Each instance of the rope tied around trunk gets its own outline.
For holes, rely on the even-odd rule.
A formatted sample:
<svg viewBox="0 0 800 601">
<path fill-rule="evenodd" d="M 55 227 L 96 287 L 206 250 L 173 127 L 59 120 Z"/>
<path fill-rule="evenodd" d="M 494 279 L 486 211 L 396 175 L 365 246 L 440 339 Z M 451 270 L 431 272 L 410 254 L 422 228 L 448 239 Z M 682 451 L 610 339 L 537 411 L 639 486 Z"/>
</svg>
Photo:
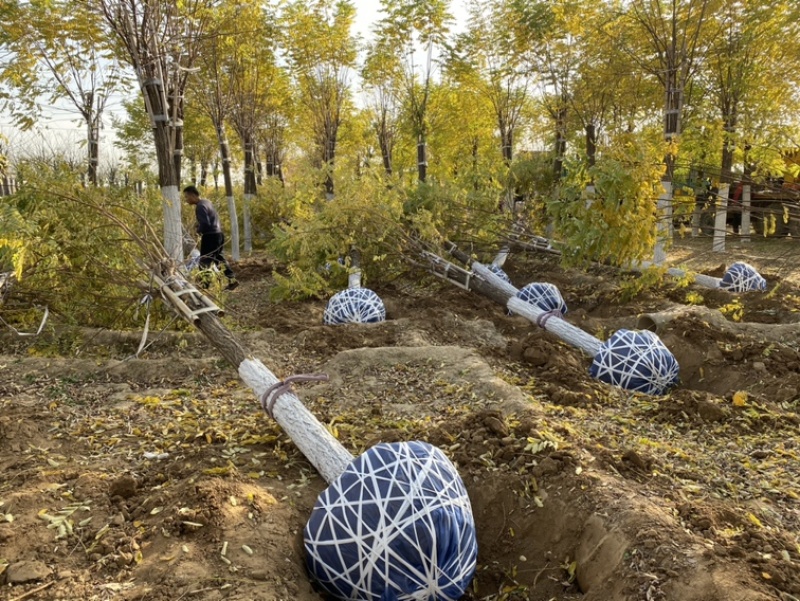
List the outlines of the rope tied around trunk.
<svg viewBox="0 0 800 601">
<path fill-rule="evenodd" d="M 555 309 L 543 313 L 539 315 L 536 319 L 536 325 L 543 329 L 545 329 L 546 324 L 549 319 L 553 317 L 562 318 L 562 313 L 560 309 Z"/>
<path fill-rule="evenodd" d="M 329 377 L 327 374 L 297 374 L 288 377 L 281 381 L 278 381 L 267 389 L 260 398 L 260 402 L 262 407 L 269 417 L 274 419 L 273 411 L 275 403 L 280 396 L 287 392 L 294 392 L 291 385 L 296 382 L 324 381 L 328 381 Z"/>
</svg>

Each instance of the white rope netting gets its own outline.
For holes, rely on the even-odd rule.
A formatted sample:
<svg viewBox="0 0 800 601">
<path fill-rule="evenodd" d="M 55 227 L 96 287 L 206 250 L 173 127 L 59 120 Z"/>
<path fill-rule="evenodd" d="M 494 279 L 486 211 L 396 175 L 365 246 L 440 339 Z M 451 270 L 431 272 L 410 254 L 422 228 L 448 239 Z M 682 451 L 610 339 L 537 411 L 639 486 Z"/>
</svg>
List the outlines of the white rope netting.
<svg viewBox="0 0 800 601">
<path fill-rule="evenodd" d="M 506 273 L 499 265 L 491 264 L 485 267 L 490 271 L 504 281 L 510 283 L 511 281 L 510 277 Z"/>
<path fill-rule="evenodd" d="M 646 331 L 619 330 L 605 343 L 560 318 L 552 318 L 558 312 L 546 311 L 517 297 L 515 288 L 494 275 L 483 265 L 475 262 L 472 266 L 475 273 L 493 285 L 515 295 L 507 301 L 507 308 L 512 312 L 522 316 L 576 347 L 581 349 L 594 359 L 590 371 L 591 376 L 601 381 L 627 390 L 643 392 L 654 395 L 661 395 L 678 382 L 679 365 L 676 359 L 656 334 Z"/>
<path fill-rule="evenodd" d="M 472 579 L 476 567 L 477 545 L 474 520 L 467 492 L 455 467 L 440 450 L 427 443 L 415 441 L 375 445 L 358 458 L 319 496 L 304 532 L 308 568 L 314 580 L 330 594 L 339 599 L 366 601 L 455 601 L 461 598 Z"/>
<path fill-rule="evenodd" d="M 665 394 L 667 390 L 678 383 L 679 375 L 679 367 L 678 362 L 656 334 L 647 330 L 637 331 L 622 329 L 614 333 L 600 348 L 590 368 L 590 375 L 599 380 L 632 391 L 655 395 Z"/>
<path fill-rule="evenodd" d="M 191 272 L 191 271 L 200 267 L 200 263 L 201 255 L 200 251 L 195 247 L 189 253 L 186 260 L 185 259 L 183 267 L 185 273 Z"/>
<path fill-rule="evenodd" d="M 329 301 L 323 315 L 323 324 L 328 325 L 338 325 L 352 323 L 376 323 L 386 321 L 386 312 L 384 304 L 375 292 L 366 288 L 355 287 L 346 289 L 334 295 Z"/>
<path fill-rule="evenodd" d="M 758 272 L 755 268 L 748 264 L 743 262 L 737 262 L 732 265 L 723 276 L 718 287 L 733 292 L 764 291 L 767 289 L 767 282 Z"/>
<path fill-rule="evenodd" d="M 526 285 L 517 292 L 516 296 L 522 300 L 531 304 L 546 312 L 551 312 L 558 311 L 563 315 L 567 313 L 567 306 L 560 292 L 556 286 L 550 283 L 545 283 L 535 282 Z"/>
</svg>

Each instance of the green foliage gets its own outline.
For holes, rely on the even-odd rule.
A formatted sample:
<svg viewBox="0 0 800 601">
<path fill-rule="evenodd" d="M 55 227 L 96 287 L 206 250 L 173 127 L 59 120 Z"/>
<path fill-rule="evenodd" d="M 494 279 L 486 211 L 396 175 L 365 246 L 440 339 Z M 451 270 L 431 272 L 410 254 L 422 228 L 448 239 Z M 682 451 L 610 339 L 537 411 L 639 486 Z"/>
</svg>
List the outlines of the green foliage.
<svg viewBox="0 0 800 601">
<path fill-rule="evenodd" d="M 83 188 L 66 169 L 49 170 L 41 166 L 35 181 L 28 181 L 17 195 L 0 198 L 0 267 L 13 267 L 19 279 L 10 300 L 19 299 L 30 305 L 44 305 L 63 323 L 85 326 L 113 327 L 140 326 L 144 318 L 135 311 L 142 294 L 135 283 L 148 280 L 138 262 L 144 252 L 130 237 L 136 235 L 151 239 L 156 236 L 144 229 L 140 216 L 150 218 L 160 214 L 160 198 L 154 193 L 153 197 L 142 198 L 129 191 L 115 190 L 113 199 L 106 190 Z M 127 233 L 114 219 L 129 227 Z"/>
<path fill-rule="evenodd" d="M 309 173 L 304 184 L 278 200 L 280 210 L 284 212 L 286 221 L 273 227 L 274 238 L 268 247 L 287 267 L 287 274 L 276 274 L 275 298 L 321 297 L 346 286 L 350 251 L 354 247 L 360 251 L 362 272 L 365 285 L 371 280 L 385 280 L 406 269 L 416 250 L 438 246 L 445 237 L 484 248 L 495 248 L 499 236 L 508 231 L 510 215 L 497 211 L 500 196 L 498 187 L 478 188 L 447 183 L 420 184 L 404 189 L 395 180 L 390 187 L 379 171 L 368 173 L 360 178 L 337 180 L 337 193 L 333 200 L 325 202 L 316 183 L 320 178 Z"/>
<path fill-rule="evenodd" d="M 363 283 L 367 286 L 369 281 L 398 268 L 402 259 L 399 254 L 405 236 L 400 224 L 403 211 L 402 197 L 396 190 L 387 188 L 381 178 L 367 177 L 356 180 L 337 182 L 337 193 L 333 200 L 325 202 L 317 184 L 318 179 L 312 176 L 295 189 L 293 211 L 290 223 L 276 225 L 273 230 L 274 238 L 268 247 L 277 257 L 288 265 L 288 274 L 274 274 L 277 285 L 273 291 L 275 298 L 320 297 L 346 286 L 347 259 L 344 266 L 339 264 L 339 259 L 347 257 L 353 246 L 360 251 Z"/>
<path fill-rule="evenodd" d="M 462 243 L 469 243 L 479 248 L 489 248 L 494 251 L 498 240 L 510 230 L 512 214 L 499 211 L 502 188 L 498 186 L 477 187 L 470 185 L 460 185 L 458 181 L 420 184 L 405 191 L 404 213 L 410 227 L 422 240 L 434 244 L 445 238 Z"/>
<path fill-rule="evenodd" d="M 652 266 L 642 271 L 640 275 L 634 276 L 622 282 L 618 291 L 621 302 L 628 302 L 636 298 L 645 292 L 656 289 L 663 286 L 666 269 L 658 267 Z"/>
<path fill-rule="evenodd" d="M 549 203 L 548 208 L 560 238 L 564 243 L 564 262 L 573 266 L 597 261 L 620 265 L 637 264 L 652 252 L 657 217 L 656 202 L 662 168 L 658 157 L 663 154 L 663 148 L 631 135 L 621 135 L 604 152 L 594 167 L 588 168 L 578 160 L 567 160 L 567 175 L 563 182 L 558 200 Z"/>
<path fill-rule="evenodd" d="M 297 195 L 294 190 L 286 187 L 276 178 L 267 178 L 259 188 L 257 196 L 251 204 L 251 221 L 254 234 L 254 245 L 262 244 L 271 240 L 276 226 L 288 223 L 295 215 L 302 214 L 304 202 L 302 195 Z M 219 206 L 224 206 L 224 197 L 214 202 Z M 227 220 L 227 215 L 221 215 Z"/>
</svg>

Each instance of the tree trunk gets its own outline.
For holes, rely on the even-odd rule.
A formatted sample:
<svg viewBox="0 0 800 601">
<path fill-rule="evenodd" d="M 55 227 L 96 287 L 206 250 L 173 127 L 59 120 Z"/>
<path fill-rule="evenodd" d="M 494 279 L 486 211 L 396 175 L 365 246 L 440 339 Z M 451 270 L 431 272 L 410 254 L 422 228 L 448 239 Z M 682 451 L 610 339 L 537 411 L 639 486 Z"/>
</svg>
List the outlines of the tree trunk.
<svg viewBox="0 0 800 601">
<path fill-rule="evenodd" d="M 238 218 L 233 190 L 232 177 L 230 163 L 230 153 L 228 140 L 222 125 L 217 126 L 217 135 L 220 148 L 224 185 L 231 227 L 231 256 L 234 261 L 240 260 L 240 247 Z"/>
<path fill-rule="evenodd" d="M 326 125 L 322 151 L 322 162 L 326 172 L 324 186 L 326 193 L 327 199 L 330 200 L 334 197 L 335 190 L 333 174 L 335 163 L 338 129 L 338 125 L 332 118 Z"/>
<path fill-rule="evenodd" d="M 724 183 L 731 183 L 733 180 L 733 174 L 732 169 L 734 160 L 735 144 L 735 136 L 738 118 L 733 110 L 728 109 L 723 116 L 723 134 L 722 156 L 720 181 Z"/>
<path fill-rule="evenodd" d="M 507 166 L 513 162 L 513 149 L 514 127 L 508 127 L 504 121 L 501 121 L 500 124 L 502 157 Z"/>
<path fill-rule="evenodd" d="M 252 242 L 251 205 L 252 200 L 256 193 L 256 178 L 254 160 L 254 156 L 253 139 L 251 134 L 245 133 L 242 137 L 244 152 L 244 186 L 243 205 L 244 239 L 244 253 L 252 253 Z"/>
<path fill-rule="evenodd" d="M 586 145 L 587 163 L 590 168 L 596 164 L 596 158 L 597 140 L 596 127 L 594 123 L 588 123 L 585 127 L 585 135 Z"/>
<path fill-rule="evenodd" d="M 294 392 L 290 390 L 276 393 L 272 409 L 272 416 L 302 453 L 312 464 L 327 482 L 331 482 L 341 475 L 354 458 L 330 433 L 301 402 Z M 251 388 L 260 400 L 268 390 L 281 383 L 277 377 L 249 352 L 220 321 L 217 316 L 211 313 L 201 313 L 194 324 L 205 336 L 227 361 L 235 367 L 243 381 Z"/>
<path fill-rule="evenodd" d="M 178 262 L 183 262 L 182 225 L 179 189 L 180 175 L 176 167 L 176 155 L 174 151 L 174 139 L 162 82 L 160 78 L 152 77 L 144 80 L 143 89 L 147 109 L 151 118 L 158 165 L 159 183 L 161 188 L 164 217 L 164 246 L 170 257 Z M 142 72 L 141 77 L 147 77 Z"/>
<path fill-rule="evenodd" d="M 741 241 L 744 242 L 750 242 L 751 240 L 750 236 L 751 230 L 751 186 L 748 184 L 743 186 L 742 197 L 742 211 L 741 234 L 742 234 Z"/>
<path fill-rule="evenodd" d="M 448 251 L 459 260 L 470 266 L 474 275 L 469 281 L 468 289 L 477 292 L 498 303 L 507 307 L 511 312 L 522 316 L 546 330 L 550 331 L 569 343 L 581 349 L 591 357 L 596 356 L 602 344 L 598 339 L 578 328 L 561 319 L 542 319 L 547 313 L 535 305 L 522 300 L 516 297 L 517 289 L 511 284 L 501 279 L 485 266 L 477 262 L 471 262 L 471 258 L 456 248 L 452 248 Z"/>
<path fill-rule="evenodd" d="M 93 115 L 90 119 L 88 126 L 89 133 L 88 142 L 88 167 L 87 174 L 89 182 L 92 186 L 98 186 L 99 143 L 99 115 Z"/>
<path fill-rule="evenodd" d="M 561 180 L 563 168 L 563 161 L 567 146 L 566 129 L 567 107 L 562 105 L 558 110 L 556 118 L 556 138 L 554 151 L 553 174 L 556 184 Z"/>
<path fill-rule="evenodd" d="M 657 202 L 657 231 L 653 262 L 657 265 L 662 265 L 666 260 L 666 245 L 671 242 L 673 234 L 672 212 L 673 182 L 675 159 L 672 149 L 670 148 L 664 158 L 665 170 L 662 180 L 663 191 Z M 677 69 L 673 67 L 668 70 L 665 82 L 665 98 L 664 125 L 665 141 L 669 144 L 673 143 L 680 132 L 680 117 L 682 109 L 683 91 L 678 84 Z M 671 51 L 674 55 L 676 51 L 673 43 Z"/>
<path fill-rule="evenodd" d="M 725 241 L 727 230 L 727 208 L 730 185 L 726 183 L 719 185 L 719 190 L 715 205 L 716 207 L 714 233 L 712 247 L 713 252 L 725 252 Z"/>
<path fill-rule="evenodd" d="M 391 138 L 391 134 L 387 131 L 385 123 L 382 123 L 378 130 L 378 138 L 382 161 L 385 172 L 387 176 L 391 176 L 393 172 L 393 151 Z"/>
<path fill-rule="evenodd" d="M 417 157 L 418 177 L 418 181 L 423 183 L 426 182 L 427 174 L 427 143 L 424 134 L 419 134 L 417 144 Z"/>
</svg>

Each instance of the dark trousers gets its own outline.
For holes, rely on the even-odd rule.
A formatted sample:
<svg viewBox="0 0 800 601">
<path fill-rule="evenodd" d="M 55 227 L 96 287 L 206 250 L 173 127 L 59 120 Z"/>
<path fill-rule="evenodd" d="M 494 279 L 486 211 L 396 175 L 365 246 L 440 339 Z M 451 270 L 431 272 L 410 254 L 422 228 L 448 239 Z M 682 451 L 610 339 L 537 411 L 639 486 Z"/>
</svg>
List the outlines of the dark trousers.
<svg viewBox="0 0 800 601">
<path fill-rule="evenodd" d="M 223 233 L 207 233 L 201 235 L 200 248 L 201 257 L 199 261 L 201 269 L 209 269 L 213 264 L 221 268 L 228 279 L 233 279 L 235 276 L 228 263 L 222 253 L 225 239 Z"/>
</svg>

